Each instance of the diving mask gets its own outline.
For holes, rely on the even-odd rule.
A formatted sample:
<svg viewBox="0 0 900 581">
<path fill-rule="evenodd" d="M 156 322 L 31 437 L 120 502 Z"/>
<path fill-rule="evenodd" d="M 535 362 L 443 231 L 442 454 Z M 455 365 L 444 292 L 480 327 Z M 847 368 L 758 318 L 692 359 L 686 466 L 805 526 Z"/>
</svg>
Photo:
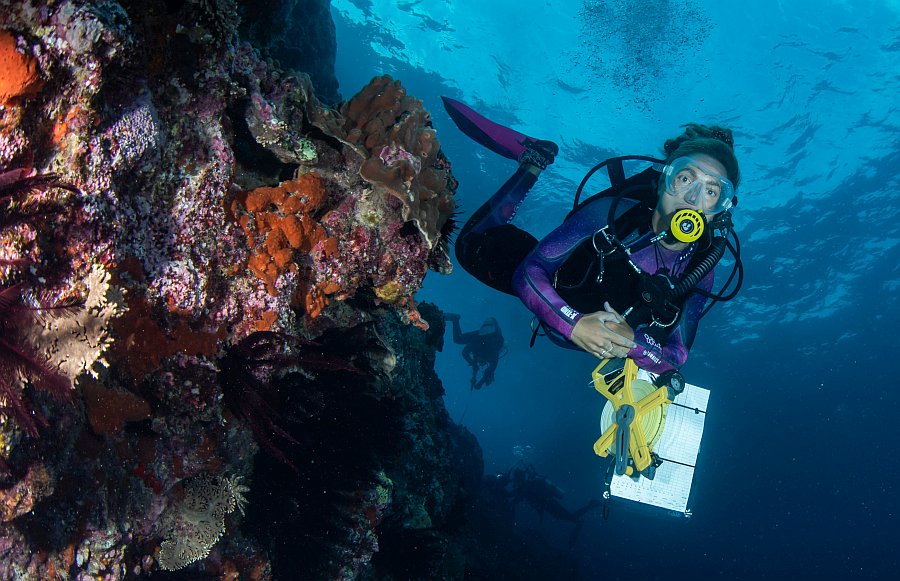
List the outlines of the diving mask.
<svg viewBox="0 0 900 581">
<path fill-rule="evenodd" d="M 682 198 L 686 203 L 703 212 L 713 214 L 730 209 L 733 205 L 735 190 L 731 180 L 712 171 L 708 164 L 692 156 L 678 157 L 662 169 L 663 179 L 661 184 L 666 194 Z"/>
</svg>

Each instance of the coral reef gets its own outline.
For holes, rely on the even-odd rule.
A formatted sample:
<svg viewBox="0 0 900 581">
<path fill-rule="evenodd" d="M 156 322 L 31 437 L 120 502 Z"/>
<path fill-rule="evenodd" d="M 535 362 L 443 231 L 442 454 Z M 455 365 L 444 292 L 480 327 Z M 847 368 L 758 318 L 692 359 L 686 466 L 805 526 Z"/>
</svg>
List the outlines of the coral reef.
<svg viewBox="0 0 900 581">
<path fill-rule="evenodd" d="M 325 229 L 314 217 L 326 201 L 327 193 L 322 179 L 316 173 L 307 173 L 287 182 L 283 182 L 276 187 L 261 187 L 236 197 L 232 203 L 231 212 L 250 241 L 252 252 L 247 267 L 264 282 L 270 295 L 277 296 L 276 283 L 279 275 L 303 269 L 303 280 L 309 280 L 312 264 L 303 264 L 303 257 L 312 258 L 313 254 L 329 256 L 337 250 L 338 240 L 327 236 Z M 306 313 L 313 317 L 317 316 L 325 305 L 324 301 L 317 303 L 313 294 L 317 289 L 322 295 L 338 290 L 338 284 L 322 281 L 308 291 L 304 303 Z"/>
<path fill-rule="evenodd" d="M 433 366 L 441 319 L 438 310 L 413 300 L 428 271 L 450 272 L 446 241 L 453 227 L 455 182 L 427 112 L 396 80 L 381 76 L 336 109 L 322 105 L 309 75 L 287 72 L 269 56 L 297 68 L 329 52 L 327 2 L 316 0 L 255 4 L 231 0 L 148 3 L 129 0 L 0 2 L 0 406 L 0 579 L 248 578 L 400 578 L 404 555 L 415 561 L 422 578 L 449 578 L 461 570 L 459 514 L 481 471 L 480 453 L 472 437 L 449 421 Z M 262 31 L 285 14 L 310 16 L 309 22 L 285 24 L 267 41 Z M 326 41 L 293 36 L 298 29 L 322 32 Z M 324 58 L 313 76 L 326 80 L 331 60 Z M 336 88 L 323 81 L 320 94 L 336 97 Z"/>
<path fill-rule="evenodd" d="M 468 499 L 466 491 L 477 488 L 483 468 L 479 449 L 473 438 L 454 427 L 442 402 L 443 390 L 432 368 L 441 328 L 424 331 L 402 322 L 398 313 L 381 308 L 372 324 L 357 326 L 352 333 L 332 331 L 319 338 L 323 351 L 349 360 L 364 374 L 322 369 L 313 379 L 297 372 L 283 376 L 272 385 L 283 394 L 279 411 L 286 420 L 283 426 L 298 442 L 282 450 L 290 463 L 302 474 L 289 487 L 254 489 L 249 498 L 246 527 L 265 527 L 264 539 L 271 548 L 275 576 L 317 579 L 350 578 L 390 578 L 393 573 L 404 578 L 431 579 L 451 578 L 460 563 L 458 518 Z M 258 482 L 280 482 L 294 473 L 282 460 L 267 455 L 258 457 L 254 479 Z M 439 321 L 439 313 L 428 304 L 422 306 L 425 316 Z M 447 550 L 433 550 L 436 544 Z"/>
<path fill-rule="evenodd" d="M 52 481 L 44 465 L 37 464 L 30 467 L 27 474 L 13 486 L 0 492 L 0 522 L 9 522 L 22 515 L 30 512 L 33 508 L 35 503 L 53 492 Z"/>
<path fill-rule="evenodd" d="M 282 374 L 304 370 L 357 371 L 346 360 L 324 352 L 320 345 L 290 335 L 262 331 L 254 333 L 229 348 L 219 363 L 219 378 L 225 406 L 249 427 L 258 441 L 269 453 L 289 466 L 297 470 L 273 439 L 277 437 L 289 444 L 300 443 L 281 426 L 283 419 L 276 382 Z M 313 398 L 298 408 L 305 416 L 321 410 L 321 402 Z"/>
</svg>

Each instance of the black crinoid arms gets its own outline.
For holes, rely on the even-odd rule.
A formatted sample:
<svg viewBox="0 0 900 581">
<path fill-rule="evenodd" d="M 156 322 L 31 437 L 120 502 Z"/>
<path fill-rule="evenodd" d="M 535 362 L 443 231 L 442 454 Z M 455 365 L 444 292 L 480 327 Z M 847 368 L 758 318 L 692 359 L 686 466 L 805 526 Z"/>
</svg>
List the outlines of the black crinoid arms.
<svg viewBox="0 0 900 581">
<path fill-rule="evenodd" d="M 226 407 L 241 421 L 250 428 L 261 447 L 280 461 L 296 470 L 283 448 L 301 444 L 290 434 L 287 424 L 291 420 L 284 415 L 285 399 L 289 394 L 282 393 L 291 382 L 284 379 L 291 373 L 340 372 L 360 373 L 358 369 L 341 358 L 327 352 L 320 344 L 287 334 L 268 331 L 255 332 L 228 348 L 224 356 L 220 359 L 218 376 Z M 309 415 L 317 413 L 324 405 L 322 394 L 314 390 L 291 394 L 291 413 Z"/>
<path fill-rule="evenodd" d="M 34 194 L 58 188 L 78 193 L 78 188 L 62 181 L 57 175 L 52 173 L 40 174 L 33 174 L 33 170 L 27 167 L 8 169 L 0 167 L 0 230 L 15 226 L 22 223 L 45 219 L 50 216 L 61 213 L 65 208 L 55 202 L 46 200 L 37 200 Z M 9 261 L 4 262 L 0 258 L 0 264 L 8 264 Z"/>
<path fill-rule="evenodd" d="M 41 390 L 60 400 L 72 401 L 71 382 L 33 349 L 27 340 L 27 331 L 36 327 L 36 317 L 53 316 L 67 312 L 73 307 L 69 304 L 59 304 L 48 298 L 34 298 L 25 282 L 0 286 L 0 413 L 30 436 L 37 436 L 41 428 L 47 427 L 47 421 L 29 397 L 29 389 Z M 0 232 L 27 223 L 39 226 L 51 216 L 63 213 L 67 209 L 52 198 L 35 195 L 56 188 L 77 192 L 77 188 L 63 182 L 54 174 L 35 174 L 29 166 L 10 169 L 0 167 Z M 13 274 L 17 271 L 27 273 L 26 268 L 32 265 L 27 259 L 12 257 L 5 247 L 0 255 L 0 267 L 6 267 L 6 280 L 15 280 Z M 0 473 L 8 473 L 9 468 L 5 459 L 0 456 Z"/>
</svg>

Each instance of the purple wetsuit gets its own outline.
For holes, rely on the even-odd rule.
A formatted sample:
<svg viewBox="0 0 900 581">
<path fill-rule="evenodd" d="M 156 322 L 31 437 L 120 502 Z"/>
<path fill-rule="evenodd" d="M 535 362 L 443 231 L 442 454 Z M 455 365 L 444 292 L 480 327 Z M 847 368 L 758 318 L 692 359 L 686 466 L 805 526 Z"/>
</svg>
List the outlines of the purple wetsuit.
<svg viewBox="0 0 900 581">
<path fill-rule="evenodd" d="M 569 341 L 576 322 L 584 315 L 573 308 L 558 294 L 552 283 L 555 273 L 578 246 L 607 224 L 610 199 L 602 199 L 585 206 L 542 240 L 538 244 L 516 271 L 513 280 L 513 289 L 526 306 L 562 337 Z M 657 342 L 639 326 L 635 331 L 635 346 L 628 354 L 640 367 L 654 373 L 661 373 L 684 365 L 698 326 L 700 316 L 707 298 L 694 292 L 685 302 L 680 319 L 670 332 L 664 344 Z M 654 243 L 630 255 L 632 261 L 644 271 L 654 273 L 663 269 L 680 276 L 686 268 L 693 251 L 692 247 L 679 251 L 670 250 Z M 713 272 L 709 272 L 696 287 L 709 291 L 713 283 Z M 625 211 L 629 205 L 623 201 L 621 211 Z M 597 304 L 603 304 L 600 296 Z"/>
</svg>

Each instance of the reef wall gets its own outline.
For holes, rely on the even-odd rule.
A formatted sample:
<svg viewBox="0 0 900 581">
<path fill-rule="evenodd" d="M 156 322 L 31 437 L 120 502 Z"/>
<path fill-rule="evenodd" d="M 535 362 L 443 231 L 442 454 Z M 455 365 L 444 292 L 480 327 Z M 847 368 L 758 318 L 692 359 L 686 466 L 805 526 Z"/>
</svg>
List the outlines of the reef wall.
<svg viewBox="0 0 900 581">
<path fill-rule="evenodd" d="M 327 2 L 153 1 L 0 1 L 0 579 L 119 579 L 145 577 L 196 579 L 461 578 L 464 564 L 461 513 L 482 476 L 481 453 L 473 437 L 450 421 L 432 365 L 444 331 L 441 311 L 413 300 L 428 270 L 450 273 L 446 241 L 453 230 L 455 182 L 427 112 L 396 80 L 381 76 L 334 108 L 320 102 L 338 98 L 333 70 L 334 38 Z M 320 86 L 286 68 L 309 67 Z"/>
</svg>

